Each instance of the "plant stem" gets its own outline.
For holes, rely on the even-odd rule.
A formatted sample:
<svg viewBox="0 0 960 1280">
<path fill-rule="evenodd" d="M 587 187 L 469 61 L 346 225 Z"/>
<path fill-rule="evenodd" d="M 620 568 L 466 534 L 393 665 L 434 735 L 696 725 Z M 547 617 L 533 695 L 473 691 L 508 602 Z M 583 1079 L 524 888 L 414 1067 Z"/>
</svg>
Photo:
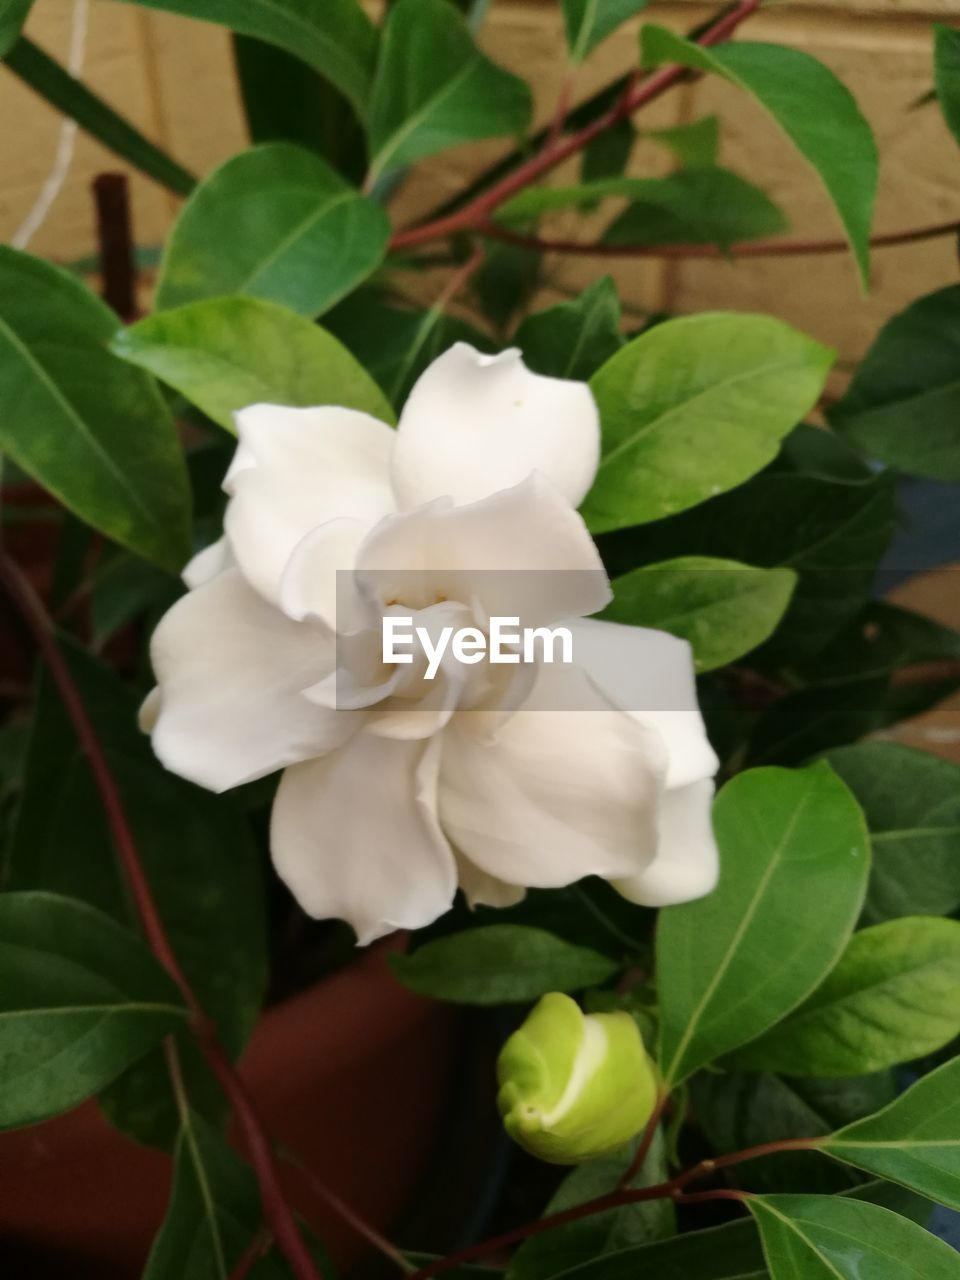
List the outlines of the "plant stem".
<svg viewBox="0 0 960 1280">
<path fill-rule="evenodd" d="M 458 232 L 481 229 L 487 225 L 493 211 L 513 196 L 552 170 L 569 157 L 579 152 L 598 136 L 649 103 L 691 73 L 681 65 L 672 65 L 629 82 L 626 90 L 612 108 L 592 122 L 565 138 L 547 139 L 542 149 L 458 211 L 395 234 L 390 243 L 390 249 L 406 248 Z M 721 42 L 760 7 L 762 0 L 742 0 L 730 11 L 713 23 L 700 37 L 698 43 L 705 47 Z"/>
<path fill-rule="evenodd" d="M 729 259 L 746 257 L 827 255 L 848 252 L 850 243 L 845 239 L 813 240 L 764 240 L 739 242 L 723 249 L 713 244 L 612 244 L 555 239 L 519 234 L 488 220 L 475 229 L 482 235 L 535 251 L 614 258 Z M 875 248 L 908 244 L 960 233 L 960 221 L 955 221 L 878 235 L 871 238 L 870 245 Z"/>
<path fill-rule="evenodd" d="M 729 1189 L 690 1193 L 683 1192 L 687 1185 L 718 1170 L 766 1155 L 787 1151 L 815 1149 L 821 1140 L 803 1138 L 772 1142 L 714 1159 L 705 1160 L 666 1182 L 643 1188 L 622 1187 L 587 1202 L 523 1225 L 436 1261 L 414 1273 L 410 1280 L 427 1280 L 460 1266 L 476 1261 L 510 1245 L 598 1213 L 636 1203 L 660 1199 L 673 1199 L 685 1204 L 705 1199 L 745 1199 L 745 1193 Z"/>
<path fill-rule="evenodd" d="M 654 1109 L 649 1119 L 636 1152 L 619 1184 L 620 1188 L 628 1188 L 642 1168 L 655 1136 L 662 1116 L 669 1101 L 669 1091 L 662 1088 L 658 1093 Z"/>
<path fill-rule="evenodd" d="M 265 1217 L 297 1280 L 323 1280 L 307 1250 L 281 1185 L 271 1150 L 245 1085 L 217 1039 L 213 1025 L 203 1010 L 173 952 L 150 889 L 116 783 L 71 673 L 56 643 L 53 626 L 44 605 L 16 563 L 5 554 L 0 554 L 0 581 L 29 628 L 59 692 L 98 789 L 117 852 L 150 949 L 176 983 L 191 1014 L 191 1026 L 206 1059 L 231 1104 L 245 1140 L 258 1179 Z"/>
</svg>

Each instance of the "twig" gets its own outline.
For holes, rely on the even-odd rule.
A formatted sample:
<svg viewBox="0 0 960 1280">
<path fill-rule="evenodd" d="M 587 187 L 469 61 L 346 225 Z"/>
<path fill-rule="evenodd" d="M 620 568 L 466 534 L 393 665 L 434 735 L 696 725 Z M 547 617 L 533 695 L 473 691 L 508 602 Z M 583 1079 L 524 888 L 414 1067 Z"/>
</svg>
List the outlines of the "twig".
<svg viewBox="0 0 960 1280">
<path fill-rule="evenodd" d="M 485 259 L 486 251 L 484 244 L 478 241 L 464 264 L 450 276 L 431 308 L 432 312 L 443 312 L 480 267 Z"/>
<path fill-rule="evenodd" d="M 619 1184 L 623 1188 L 628 1188 L 642 1168 L 655 1136 L 661 1119 L 669 1100 L 669 1091 L 661 1088 L 658 1094 L 654 1109 L 648 1121 L 636 1152 Z"/>
<path fill-rule="evenodd" d="M 575 68 L 570 67 L 566 72 L 562 81 L 555 106 L 546 143 L 546 148 L 552 148 L 562 135 L 570 107 L 576 76 Z"/>
<path fill-rule="evenodd" d="M 686 66 L 672 65 L 636 80 L 631 79 L 624 93 L 611 109 L 586 126 L 565 138 L 549 139 L 537 153 L 458 211 L 395 234 L 389 247 L 394 250 L 409 247 L 458 232 L 480 229 L 487 224 L 493 211 L 517 193 L 551 171 L 569 157 L 579 152 L 597 137 L 653 100 L 690 74 Z M 741 0 L 736 6 L 709 27 L 697 41 L 705 48 L 721 42 L 760 7 L 761 0 Z"/>
<path fill-rule="evenodd" d="M 122 320 L 129 321 L 136 317 L 135 281 L 136 273 L 127 176 L 122 173 L 102 173 L 95 178 L 92 183 L 97 221 L 97 231 L 103 298 Z"/>
<path fill-rule="evenodd" d="M 174 955 L 155 904 L 122 803 L 119 791 L 90 719 L 66 663 L 56 643 L 52 624 L 43 604 L 18 566 L 6 554 L 0 554 L 0 581 L 30 629 L 59 692 L 97 786 L 112 835 L 149 947 L 176 983 L 191 1014 L 191 1027 L 210 1067 L 218 1079 L 237 1117 L 258 1179 L 264 1212 L 279 1246 L 287 1258 L 296 1280 L 323 1280 L 307 1250 L 290 1207 L 287 1203 L 268 1141 L 245 1086 L 216 1037 L 216 1033 Z"/>
<path fill-rule="evenodd" d="M 521 234 L 488 220 L 475 229 L 482 235 L 524 248 L 544 252 L 612 258 L 726 259 L 749 257 L 804 256 L 831 255 L 849 251 L 849 242 L 844 239 L 816 240 L 763 240 L 738 242 L 724 249 L 712 244 L 624 244 L 575 241 Z M 955 220 L 932 226 L 882 234 L 872 237 L 869 242 L 872 247 L 879 248 L 919 242 L 954 234 L 960 234 L 960 221 Z"/>
<path fill-rule="evenodd" d="M 431 1263 L 413 1274 L 410 1280 L 427 1280 L 463 1265 L 479 1260 L 518 1242 L 604 1211 L 651 1200 L 670 1199 L 684 1203 L 702 1199 L 744 1199 L 744 1192 L 722 1189 L 708 1192 L 686 1193 L 684 1187 L 716 1171 L 763 1156 L 787 1151 L 816 1149 L 822 1139 L 804 1138 L 772 1142 L 717 1158 L 703 1161 L 668 1181 L 652 1186 L 637 1189 L 623 1187 L 571 1208 L 530 1222 Z"/>
<path fill-rule="evenodd" d="M 254 1267 L 265 1255 L 271 1245 L 271 1238 L 268 1232 L 261 1230 L 253 1239 L 231 1272 L 229 1280 L 247 1280 Z"/>
<path fill-rule="evenodd" d="M 413 1274 L 417 1268 L 403 1256 L 402 1252 L 368 1223 L 318 1178 L 316 1174 L 285 1146 L 279 1145 L 276 1149 L 277 1155 L 300 1174 L 313 1193 L 346 1223 L 362 1238 L 407 1274 Z"/>
</svg>

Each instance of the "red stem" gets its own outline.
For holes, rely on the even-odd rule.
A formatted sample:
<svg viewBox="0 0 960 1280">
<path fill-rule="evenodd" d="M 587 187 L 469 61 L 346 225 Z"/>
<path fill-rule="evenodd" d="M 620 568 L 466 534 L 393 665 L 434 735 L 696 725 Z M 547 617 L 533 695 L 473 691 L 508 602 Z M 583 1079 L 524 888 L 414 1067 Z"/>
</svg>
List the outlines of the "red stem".
<svg viewBox="0 0 960 1280">
<path fill-rule="evenodd" d="M 233 1107 L 258 1178 L 265 1215 L 278 1244 L 288 1260 L 296 1280 L 323 1280 L 307 1250 L 282 1189 L 268 1140 L 258 1120 L 246 1087 L 219 1043 L 212 1026 L 190 986 L 172 950 L 146 878 L 116 784 L 82 700 L 56 642 L 51 621 L 41 600 L 17 565 L 7 555 L 0 555 L 0 581 L 27 623 L 56 684 L 98 788 L 120 861 L 132 894 L 148 945 L 182 992 L 199 1045 Z"/>
<path fill-rule="evenodd" d="M 649 1187 L 632 1189 L 623 1187 L 584 1203 L 526 1224 L 436 1261 L 414 1273 L 409 1280 L 426 1280 L 466 1264 L 482 1259 L 499 1250 L 531 1237 L 598 1213 L 636 1203 L 660 1199 L 674 1199 L 686 1204 L 704 1199 L 744 1199 L 744 1193 L 726 1189 L 706 1192 L 684 1193 L 683 1187 L 720 1169 L 738 1164 L 766 1155 L 793 1150 L 815 1149 L 821 1140 L 802 1138 L 768 1143 L 728 1155 L 706 1160 L 666 1182 Z"/>
<path fill-rule="evenodd" d="M 655 1106 L 634 1156 L 619 1185 L 623 1188 L 629 1187 L 642 1168 L 653 1141 L 662 1116 L 669 1100 L 669 1091 L 661 1089 L 658 1094 Z"/>
<path fill-rule="evenodd" d="M 723 249 L 713 244 L 614 244 L 582 242 L 520 234 L 488 221 L 477 229 L 482 235 L 536 251 L 614 258 L 722 259 L 744 257 L 826 255 L 848 252 L 850 243 L 844 239 L 820 240 L 765 240 L 740 242 Z M 881 234 L 870 238 L 871 247 L 884 247 L 924 241 L 960 232 L 960 222 L 952 221 L 927 227 Z"/>
<path fill-rule="evenodd" d="M 270 1244 L 270 1236 L 265 1232 L 261 1231 L 253 1239 L 235 1266 L 230 1275 L 229 1280 L 247 1280 L 255 1265 L 264 1257 Z"/>
<path fill-rule="evenodd" d="M 672 65 L 633 81 L 620 99 L 611 109 L 583 128 L 565 138 L 548 139 L 543 148 L 528 160 L 461 209 L 447 216 L 394 234 L 390 244 L 392 250 L 406 248 L 458 232 L 486 227 L 492 212 L 514 195 L 540 178 L 586 146 L 598 136 L 656 98 L 690 73 L 685 66 Z M 710 26 L 696 43 L 706 47 L 722 42 L 747 18 L 759 8 L 762 0 L 741 0 L 733 9 Z"/>
</svg>

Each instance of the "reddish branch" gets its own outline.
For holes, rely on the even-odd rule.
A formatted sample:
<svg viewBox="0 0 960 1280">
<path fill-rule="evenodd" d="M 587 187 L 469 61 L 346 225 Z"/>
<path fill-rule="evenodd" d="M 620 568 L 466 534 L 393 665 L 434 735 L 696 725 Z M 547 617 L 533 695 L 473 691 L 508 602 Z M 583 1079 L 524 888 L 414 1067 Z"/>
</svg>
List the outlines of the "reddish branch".
<svg viewBox="0 0 960 1280">
<path fill-rule="evenodd" d="M 282 1188 L 268 1141 L 243 1081 L 219 1043 L 213 1026 L 192 990 L 172 950 L 150 889 L 116 784 L 91 721 L 54 636 L 52 624 L 42 602 L 16 564 L 7 555 L 0 555 L 0 580 L 29 627 L 60 694 L 100 794 L 117 853 L 137 909 L 148 946 L 179 987 L 191 1016 L 191 1025 L 210 1068 L 217 1077 L 234 1111 L 257 1175 L 265 1215 L 278 1246 L 288 1259 L 296 1280 L 322 1280 L 319 1269 L 310 1257 Z"/>
<path fill-rule="evenodd" d="M 692 1203 L 704 1200 L 745 1200 L 747 1193 L 727 1188 L 689 1193 L 684 1190 L 691 1183 L 713 1174 L 718 1170 L 761 1157 L 786 1151 L 815 1149 L 822 1139 L 804 1138 L 772 1142 L 727 1155 L 703 1161 L 666 1182 L 643 1188 L 620 1188 L 584 1203 L 526 1224 L 436 1261 L 414 1273 L 409 1280 L 427 1280 L 463 1265 L 474 1262 L 521 1241 L 595 1214 L 637 1203 L 661 1199 L 671 1199 L 679 1203 Z"/>
<path fill-rule="evenodd" d="M 549 138 L 542 149 L 461 209 L 451 214 L 396 233 L 391 240 L 390 248 L 396 250 L 410 247 L 456 233 L 484 229 L 489 223 L 491 213 L 513 196 L 583 149 L 597 137 L 659 96 L 689 74 L 687 67 L 672 65 L 631 81 L 625 93 L 613 107 L 588 125 L 566 137 Z M 713 23 L 696 42 L 705 47 L 720 43 L 731 35 L 741 23 L 760 7 L 761 0 L 741 0 L 733 9 Z"/>
<path fill-rule="evenodd" d="M 764 240 L 740 242 L 723 249 L 714 244 L 614 244 L 575 241 L 521 234 L 488 221 L 476 229 L 485 236 L 536 251 L 613 258 L 634 258 L 641 257 L 691 259 L 717 259 L 749 257 L 826 255 L 844 253 L 850 249 L 846 239 L 817 240 Z M 927 227 L 872 236 L 870 243 L 874 248 L 908 244 L 960 233 L 960 222 L 953 221 Z"/>
</svg>

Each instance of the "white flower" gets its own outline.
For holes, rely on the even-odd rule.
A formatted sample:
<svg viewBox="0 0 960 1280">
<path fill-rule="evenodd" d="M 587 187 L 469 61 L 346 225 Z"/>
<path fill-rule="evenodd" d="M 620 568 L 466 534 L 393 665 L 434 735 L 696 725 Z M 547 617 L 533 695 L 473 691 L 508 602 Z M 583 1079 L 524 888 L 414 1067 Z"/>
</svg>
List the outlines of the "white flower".
<svg viewBox="0 0 960 1280">
<path fill-rule="evenodd" d="M 587 385 L 532 375 L 514 350 L 489 358 L 460 343 L 431 364 L 410 395 L 396 430 L 361 413 L 337 407 L 298 409 L 256 404 L 237 414 L 239 445 L 223 485 L 229 496 L 223 539 L 194 558 L 183 575 L 191 589 L 163 618 L 153 638 L 152 659 L 158 683 L 143 712 L 157 754 L 168 768 L 217 792 L 283 769 L 272 816 L 271 845 L 277 870 L 310 915 L 346 919 L 365 943 L 395 928 L 423 927 L 449 908 L 459 884 L 472 904 L 509 905 L 529 887 L 560 887 L 591 874 L 606 877 L 632 901 L 658 906 L 701 896 L 716 883 L 717 857 L 709 819 L 716 762 L 698 710 L 689 647 L 668 634 L 588 619 L 609 600 L 609 586 L 593 543 L 575 509 L 590 487 L 598 463 L 599 429 L 596 409 Z M 425 682 L 422 665 L 386 666 L 379 647 L 382 615 L 398 609 L 426 627 L 482 624 L 490 615 L 519 616 L 523 624 L 570 626 L 576 664 L 509 667 L 443 665 L 434 682 Z M 337 629 L 351 638 L 337 659 Z"/>
</svg>

